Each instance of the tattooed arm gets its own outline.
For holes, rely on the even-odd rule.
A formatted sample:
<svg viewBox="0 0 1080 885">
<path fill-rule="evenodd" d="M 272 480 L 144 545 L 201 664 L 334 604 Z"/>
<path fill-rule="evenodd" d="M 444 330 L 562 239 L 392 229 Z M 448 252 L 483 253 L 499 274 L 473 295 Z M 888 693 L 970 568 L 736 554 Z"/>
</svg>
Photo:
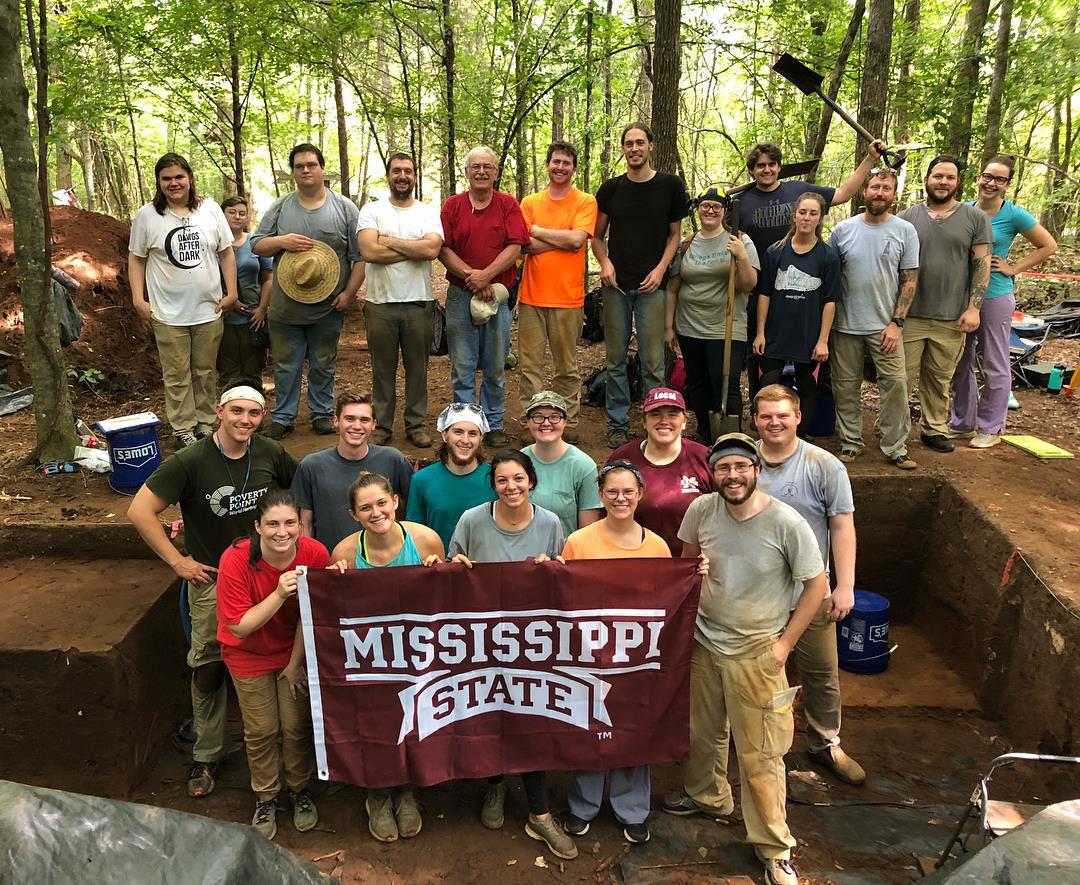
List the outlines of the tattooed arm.
<svg viewBox="0 0 1080 885">
<path fill-rule="evenodd" d="M 899 283 L 897 301 L 893 314 L 895 320 L 886 325 L 881 334 L 880 345 L 883 354 L 892 353 L 896 348 L 901 338 L 902 330 L 902 324 L 915 297 L 919 268 L 900 268 L 899 273 Z"/>
<path fill-rule="evenodd" d="M 958 319 L 958 328 L 964 332 L 973 332 L 979 328 L 980 310 L 988 287 L 990 271 L 990 243 L 972 245 L 971 250 L 970 298 L 968 307 Z"/>
</svg>

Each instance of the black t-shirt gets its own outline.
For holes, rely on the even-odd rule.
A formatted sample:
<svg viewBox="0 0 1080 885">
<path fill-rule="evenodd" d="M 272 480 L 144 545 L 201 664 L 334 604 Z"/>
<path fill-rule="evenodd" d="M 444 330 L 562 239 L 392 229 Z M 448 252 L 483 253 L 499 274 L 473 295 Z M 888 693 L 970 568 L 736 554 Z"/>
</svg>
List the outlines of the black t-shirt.
<svg viewBox="0 0 1080 885">
<path fill-rule="evenodd" d="M 742 231 L 748 235 L 758 250 L 759 255 L 764 255 L 769 247 L 786 235 L 790 227 L 794 205 L 801 195 L 808 192 L 821 193 L 827 204 L 831 204 L 836 189 L 796 180 L 780 182 L 777 188 L 766 193 L 761 191 L 755 186 L 742 193 L 740 200 L 740 222 Z"/>
<path fill-rule="evenodd" d="M 765 357 L 809 363 L 820 333 L 822 309 L 826 303 L 839 301 L 841 297 L 841 262 L 836 248 L 819 240 L 815 247 L 805 254 L 796 253 L 789 242 L 775 244 L 768 249 L 762 265 L 759 288 L 770 300 L 765 332 L 766 338 Z"/>
<path fill-rule="evenodd" d="M 614 266 L 619 287 L 626 291 L 638 289 L 642 281 L 661 261 L 669 233 L 669 224 L 686 217 L 688 210 L 688 197 L 683 181 L 670 173 L 657 172 L 647 182 L 633 182 L 624 174 L 603 183 L 596 194 L 598 211 L 608 216 L 608 255 Z M 667 271 L 660 288 L 666 283 Z"/>
<path fill-rule="evenodd" d="M 238 459 L 226 458 L 211 435 L 181 450 L 162 463 L 146 481 L 147 488 L 165 501 L 179 504 L 184 521 L 184 540 L 187 551 L 197 562 L 216 567 L 223 552 L 238 537 L 247 536 L 254 521 L 258 499 L 271 487 L 289 489 L 298 463 L 278 442 L 257 434 L 252 437 L 248 454 Z"/>
</svg>

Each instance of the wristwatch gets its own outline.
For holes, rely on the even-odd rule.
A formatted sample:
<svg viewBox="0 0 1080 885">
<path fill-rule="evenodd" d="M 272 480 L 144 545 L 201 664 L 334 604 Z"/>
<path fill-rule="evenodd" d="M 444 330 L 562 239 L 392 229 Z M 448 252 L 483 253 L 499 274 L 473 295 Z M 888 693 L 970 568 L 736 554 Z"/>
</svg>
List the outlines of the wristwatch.
<svg viewBox="0 0 1080 885">
<path fill-rule="evenodd" d="M 895 317 L 895 316 L 891 318 L 891 322 L 897 326 L 902 329 L 905 324 L 905 319 L 901 317 Z"/>
</svg>

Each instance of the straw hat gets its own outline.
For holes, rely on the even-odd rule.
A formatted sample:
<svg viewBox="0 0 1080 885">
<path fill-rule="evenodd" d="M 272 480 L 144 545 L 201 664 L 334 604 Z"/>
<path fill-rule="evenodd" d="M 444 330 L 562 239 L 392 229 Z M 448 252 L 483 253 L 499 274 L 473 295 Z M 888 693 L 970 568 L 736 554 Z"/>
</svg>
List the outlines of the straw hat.
<svg viewBox="0 0 1080 885">
<path fill-rule="evenodd" d="M 286 252 L 281 258 L 275 271 L 275 277 L 284 293 L 298 303 L 311 304 L 321 302 L 331 294 L 339 282 L 341 270 L 338 257 L 332 248 L 324 242 L 316 240 L 310 250 L 299 252 Z"/>
</svg>

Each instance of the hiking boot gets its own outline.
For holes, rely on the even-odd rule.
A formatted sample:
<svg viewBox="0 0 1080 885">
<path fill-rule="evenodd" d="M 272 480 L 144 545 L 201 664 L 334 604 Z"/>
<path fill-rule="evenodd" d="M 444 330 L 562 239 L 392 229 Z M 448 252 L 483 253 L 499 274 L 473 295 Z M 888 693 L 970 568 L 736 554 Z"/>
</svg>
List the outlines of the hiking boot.
<svg viewBox="0 0 1080 885">
<path fill-rule="evenodd" d="M 378 841 L 388 843 L 398 840 L 399 834 L 393 808 L 393 802 L 390 790 L 373 790 L 369 789 L 365 804 L 368 817 L 368 824 L 371 835 Z"/>
<path fill-rule="evenodd" d="M 832 745 L 821 750 L 808 752 L 810 759 L 817 764 L 831 773 L 840 780 L 851 785 L 862 785 L 866 779 L 866 772 L 857 762 L 847 755 L 839 745 Z"/>
<path fill-rule="evenodd" d="M 376 427 L 376 429 L 370 433 L 370 443 L 376 445 L 386 445 L 393 437 L 392 431 L 382 427 Z"/>
<path fill-rule="evenodd" d="M 285 425 L 276 421 L 272 421 L 264 432 L 264 436 L 273 440 L 281 440 L 293 432 L 293 425 Z"/>
<path fill-rule="evenodd" d="M 842 448 L 838 456 L 839 460 L 845 463 L 850 463 L 855 461 L 861 453 L 861 450 L 850 448 Z"/>
<path fill-rule="evenodd" d="M 575 859 L 578 854 L 578 848 L 574 842 L 559 826 L 554 817 L 550 815 L 544 820 L 537 819 L 530 813 L 525 826 L 525 833 L 535 840 L 545 842 L 553 854 L 563 859 Z"/>
<path fill-rule="evenodd" d="M 891 464 L 903 470 L 912 470 L 917 468 L 917 463 L 906 454 L 895 456 L 889 459 Z"/>
<path fill-rule="evenodd" d="M 699 803 L 691 797 L 684 790 L 666 794 L 662 802 L 662 810 L 667 813 L 678 816 L 689 816 L 699 814 L 715 819 L 732 819 L 736 818 L 734 803 L 729 811 L 722 811 Z"/>
<path fill-rule="evenodd" d="M 921 442 L 927 447 L 939 453 L 950 453 L 955 450 L 955 446 L 947 437 L 942 434 L 933 434 L 921 433 L 920 438 Z"/>
<path fill-rule="evenodd" d="M 199 442 L 199 438 L 194 431 L 182 431 L 175 434 L 175 443 L 177 451 Z"/>
<path fill-rule="evenodd" d="M 643 844 L 649 842 L 651 835 L 647 822 L 636 824 L 623 824 L 623 835 L 627 842 L 634 844 Z"/>
<path fill-rule="evenodd" d="M 497 428 L 489 431 L 484 438 L 484 445 L 493 448 L 499 448 L 506 447 L 509 442 L 507 435 L 502 428 Z"/>
<path fill-rule="evenodd" d="M 481 822 L 487 829 L 500 829 L 504 823 L 504 805 L 506 788 L 503 782 L 488 784 L 483 802 L 481 814 Z"/>
<path fill-rule="evenodd" d="M 566 833 L 575 837 L 580 837 L 586 835 L 590 829 L 590 822 L 582 819 L 570 813 L 568 813 L 561 817 L 561 823 Z"/>
<path fill-rule="evenodd" d="M 407 432 L 407 438 L 415 447 L 423 449 L 430 448 L 433 444 L 430 436 L 424 429 L 416 429 Z"/>
<path fill-rule="evenodd" d="M 252 826 L 269 840 L 273 839 L 277 833 L 276 817 L 277 809 L 276 800 L 272 799 L 264 801 L 257 801 L 252 821 Z"/>
<path fill-rule="evenodd" d="M 311 830 L 318 824 L 318 811 L 307 788 L 297 791 L 289 791 L 293 806 L 293 821 L 295 828 L 298 832 L 306 832 Z"/>
<path fill-rule="evenodd" d="M 796 870 L 792 863 L 787 859 L 774 858 L 765 861 L 765 880 L 768 885 L 798 885 L 799 878 Z"/>
<path fill-rule="evenodd" d="M 616 449 L 629 442 L 629 434 L 627 430 L 623 428 L 616 428 L 608 430 L 607 439 L 609 448 Z"/>
<path fill-rule="evenodd" d="M 215 789 L 215 782 L 213 776 L 215 765 L 202 762 L 194 762 L 189 771 L 187 785 L 188 795 L 193 798 L 201 798 L 210 794 Z"/>
<path fill-rule="evenodd" d="M 330 435 L 336 432 L 332 419 L 329 417 L 318 417 L 312 423 L 312 427 L 314 432 L 319 435 Z"/>
<path fill-rule="evenodd" d="M 999 444 L 1001 440 L 999 435 L 995 434 L 989 434 L 978 432 L 969 441 L 968 446 L 972 448 L 981 449 L 990 448 Z"/>
<path fill-rule="evenodd" d="M 411 838 L 417 835 L 422 829 L 422 818 L 412 789 L 400 790 L 394 810 L 399 835 L 404 838 Z"/>
</svg>

